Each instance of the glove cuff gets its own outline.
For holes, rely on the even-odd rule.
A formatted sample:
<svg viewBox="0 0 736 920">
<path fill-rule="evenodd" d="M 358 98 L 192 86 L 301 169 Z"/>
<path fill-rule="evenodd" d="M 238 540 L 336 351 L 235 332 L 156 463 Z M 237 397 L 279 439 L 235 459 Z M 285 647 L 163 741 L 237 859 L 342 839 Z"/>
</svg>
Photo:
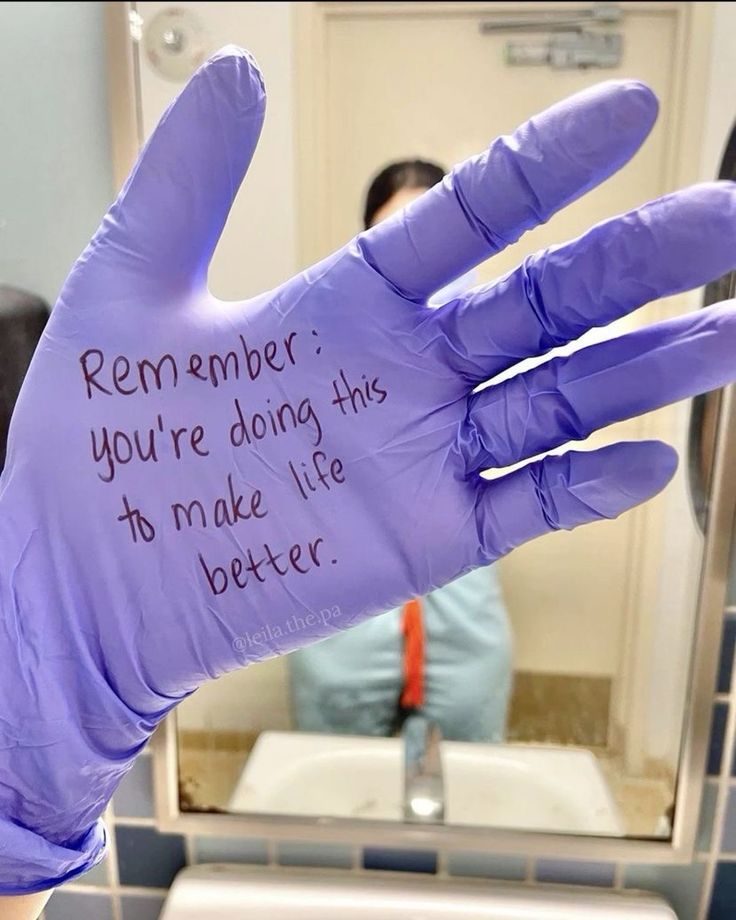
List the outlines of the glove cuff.
<svg viewBox="0 0 736 920">
<path fill-rule="evenodd" d="M 105 856 L 107 835 L 103 821 L 99 820 L 75 841 L 75 845 L 55 845 L 37 834 L 4 818 L 0 818 L 0 895 L 19 895 L 30 894 L 55 888 L 93 868 Z"/>
</svg>

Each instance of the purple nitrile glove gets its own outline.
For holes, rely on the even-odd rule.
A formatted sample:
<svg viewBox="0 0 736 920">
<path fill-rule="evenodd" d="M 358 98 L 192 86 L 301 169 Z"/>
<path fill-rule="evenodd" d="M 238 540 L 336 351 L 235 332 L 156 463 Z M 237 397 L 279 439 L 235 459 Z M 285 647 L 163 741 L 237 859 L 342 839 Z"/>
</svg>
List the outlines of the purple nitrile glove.
<svg viewBox="0 0 736 920">
<path fill-rule="evenodd" d="M 656 103 L 649 89 L 635 82 L 606 83 L 559 104 L 456 168 L 443 184 L 279 289 L 245 302 L 219 303 L 206 290 L 207 266 L 259 136 L 266 101 L 259 71 L 246 53 L 226 49 L 201 68 L 164 116 L 116 203 L 71 272 L 34 358 L 14 415 L 0 505 L 0 894 L 28 892 L 53 886 L 95 864 L 105 843 L 98 816 L 162 715 L 204 681 L 254 660 L 292 650 L 439 586 L 547 531 L 616 516 L 662 489 L 677 464 L 674 451 L 660 442 L 622 443 L 591 452 L 552 456 L 488 483 L 478 471 L 517 463 L 610 423 L 727 383 L 736 376 L 736 310 L 728 303 L 580 350 L 473 395 L 476 384 L 656 298 L 701 284 L 736 266 L 736 189 L 725 182 L 693 188 L 597 226 L 579 240 L 534 256 L 502 279 L 431 311 L 426 297 L 610 175 L 631 157 L 655 121 Z"/>
</svg>

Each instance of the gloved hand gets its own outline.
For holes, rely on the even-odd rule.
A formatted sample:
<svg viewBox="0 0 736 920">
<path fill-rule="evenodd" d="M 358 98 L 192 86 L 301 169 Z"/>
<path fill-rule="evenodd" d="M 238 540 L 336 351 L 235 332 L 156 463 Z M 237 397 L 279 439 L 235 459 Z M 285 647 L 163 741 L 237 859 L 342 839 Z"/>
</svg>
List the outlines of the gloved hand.
<svg viewBox="0 0 736 920">
<path fill-rule="evenodd" d="M 244 303 L 219 303 L 206 290 L 207 266 L 260 133 L 265 98 L 260 73 L 246 53 L 226 49 L 200 69 L 163 118 L 118 199 L 70 274 L 33 360 L 14 415 L 0 501 L 0 893 L 28 892 L 56 885 L 96 863 L 104 846 L 101 811 L 159 719 L 202 682 L 251 661 L 289 651 L 437 587 L 545 532 L 617 515 L 662 489 L 675 468 L 675 452 L 659 442 L 617 444 L 597 451 L 550 457 L 490 483 L 478 477 L 479 470 L 513 464 L 613 422 L 724 384 L 735 376 L 736 313 L 729 303 L 589 347 L 473 395 L 476 384 L 662 295 L 699 285 L 736 265 L 736 193 L 730 183 L 696 187 L 605 223 L 573 242 L 536 255 L 503 279 L 432 311 L 424 305 L 429 295 L 613 173 L 633 154 L 656 118 L 651 91 L 636 82 L 607 83 L 555 106 L 455 169 L 443 184 L 282 287 Z"/>
</svg>

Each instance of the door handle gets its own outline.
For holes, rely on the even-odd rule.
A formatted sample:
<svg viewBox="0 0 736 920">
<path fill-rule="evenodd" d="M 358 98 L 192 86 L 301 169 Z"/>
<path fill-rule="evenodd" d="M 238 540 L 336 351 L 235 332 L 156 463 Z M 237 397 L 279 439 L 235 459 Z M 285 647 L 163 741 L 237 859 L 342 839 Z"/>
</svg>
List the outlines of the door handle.
<svg viewBox="0 0 736 920">
<path fill-rule="evenodd" d="M 552 11 L 548 12 L 534 11 L 525 16 L 517 17 L 500 17 L 480 22 L 479 29 L 482 34 L 510 31 L 543 32 L 554 31 L 579 31 L 589 24 L 611 24 L 620 22 L 623 17 L 623 11 L 618 5 L 610 3 L 594 3 L 591 8 L 577 11 Z"/>
</svg>

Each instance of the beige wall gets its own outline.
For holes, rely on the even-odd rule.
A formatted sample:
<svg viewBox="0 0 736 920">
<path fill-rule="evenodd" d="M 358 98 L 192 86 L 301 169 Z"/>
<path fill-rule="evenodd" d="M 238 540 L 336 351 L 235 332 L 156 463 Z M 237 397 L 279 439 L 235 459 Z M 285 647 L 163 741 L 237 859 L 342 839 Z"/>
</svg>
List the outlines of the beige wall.
<svg viewBox="0 0 736 920">
<path fill-rule="evenodd" d="M 291 728 L 288 674 L 285 656 L 258 663 L 226 675 L 218 680 L 208 682 L 177 708 L 177 721 L 179 729 L 233 731 L 243 732 L 268 729 L 277 730 L 287 730 Z"/>
<path fill-rule="evenodd" d="M 215 294 L 224 299 L 241 299 L 269 289 L 290 278 L 296 272 L 296 220 L 293 76 L 293 47 L 291 31 L 291 4 L 284 2 L 195 2 L 176 5 L 192 11 L 202 23 L 207 54 L 231 42 L 245 47 L 255 55 L 266 77 L 268 96 L 267 118 L 258 148 L 246 180 L 238 195 L 214 259 L 210 275 L 210 284 Z M 146 138 L 182 84 L 166 80 L 156 72 L 142 53 L 140 69 L 143 127 Z M 172 4 L 140 2 L 137 9 L 146 22 Z"/>
</svg>

